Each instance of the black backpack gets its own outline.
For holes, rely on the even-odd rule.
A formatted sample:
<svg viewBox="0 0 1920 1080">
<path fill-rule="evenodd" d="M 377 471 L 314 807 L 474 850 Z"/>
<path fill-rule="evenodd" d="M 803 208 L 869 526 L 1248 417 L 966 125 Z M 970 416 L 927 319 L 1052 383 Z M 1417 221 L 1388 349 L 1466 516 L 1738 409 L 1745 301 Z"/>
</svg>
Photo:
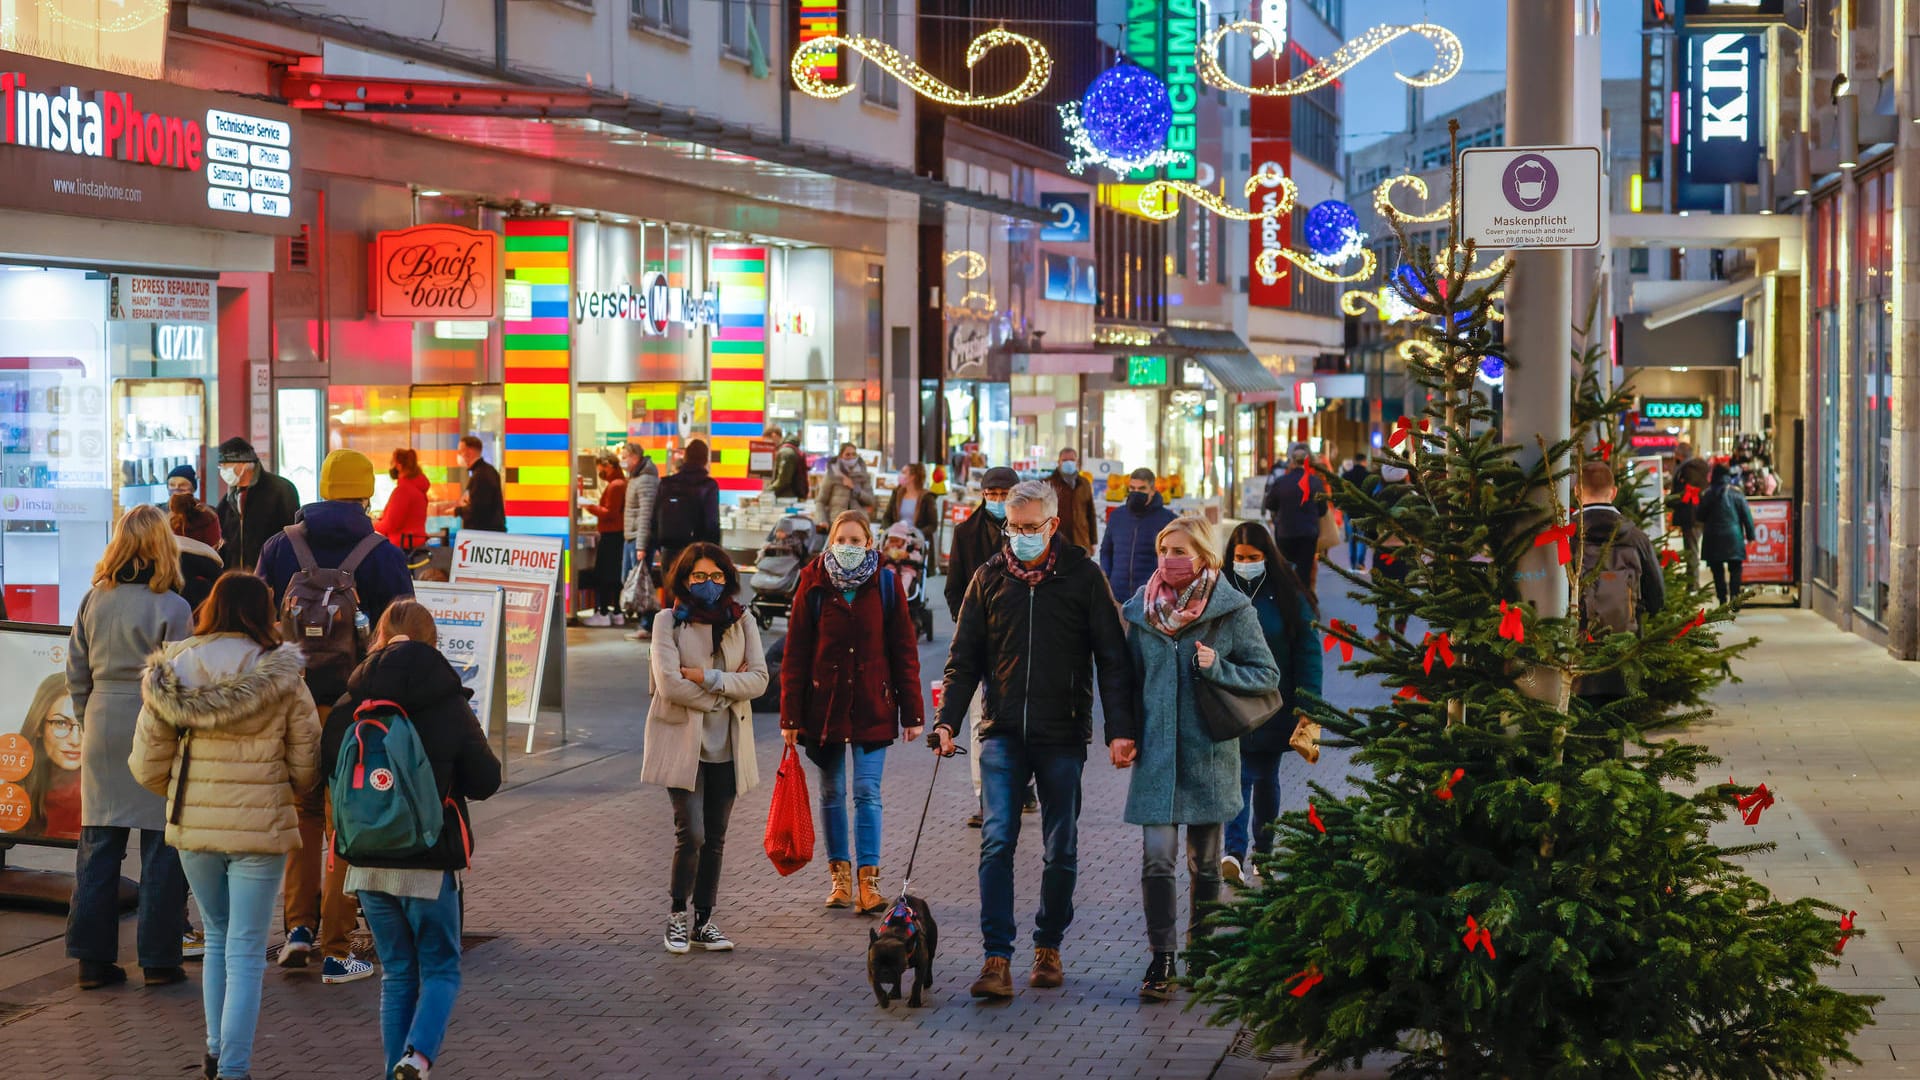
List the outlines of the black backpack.
<svg viewBox="0 0 1920 1080">
<path fill-rule="evenodd" d="M 699 540 L 704 526 L 704 502 L 700 488 L 695 487 L 690 490 L 684 484 L 663 482 L 658 494 L 658 544 L 668 548 L 684 547 Z"/>
</svg>

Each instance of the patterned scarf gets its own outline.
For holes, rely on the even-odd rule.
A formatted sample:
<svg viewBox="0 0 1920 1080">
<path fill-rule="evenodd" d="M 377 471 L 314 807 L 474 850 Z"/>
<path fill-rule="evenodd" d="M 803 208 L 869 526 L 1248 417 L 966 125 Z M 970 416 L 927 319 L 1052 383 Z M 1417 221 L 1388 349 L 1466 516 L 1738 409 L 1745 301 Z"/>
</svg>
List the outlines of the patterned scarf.
<svg viewBox="0 0 1920 1080">
<path fill-rule="evenodd" d="M 1219 576 L 1218 571 L 1205 569 L 1182 589 L 1178 590 L 1164 580 L 1159 570 L 1155 571 L 1146 586 L 1146 618 L 1149 625 L 1169 637 L 1175 637 L 1204 612 Z"/>
<path fill-rule="evenodd" d="M 735 598 L 727 597 L 714 607 L 705 607 L 690 599 L 682 599 L 673 610 L 675 625 L 680 626 L 692 623 L 709 624 L 712 629 L 712 656 L 719 658 L 722 640 L 727 630 L 745 614 L 745 609 Z"/>
<path fill-rule="evenodd" d="M 821 558 L 834 588 L 843 592 L 861 587 L 874 573 L 879 563 L 879 552 L 869 547 L 861 563 L 851 571 L 845 570 L 833 555 L 831 549 L 822 553 Z"/>
<path fill-rule="evenodd" d="M 1037 586 L 1053 573 L 1061 545 L 1057 536 L 1049 544 L 1045 558 L 1036 567 L 1029 567 L 1015 555 L 1009 543 L 1003 543 L 1005 567 L 1009 575 L 1031 587 Z"/>
</svg>

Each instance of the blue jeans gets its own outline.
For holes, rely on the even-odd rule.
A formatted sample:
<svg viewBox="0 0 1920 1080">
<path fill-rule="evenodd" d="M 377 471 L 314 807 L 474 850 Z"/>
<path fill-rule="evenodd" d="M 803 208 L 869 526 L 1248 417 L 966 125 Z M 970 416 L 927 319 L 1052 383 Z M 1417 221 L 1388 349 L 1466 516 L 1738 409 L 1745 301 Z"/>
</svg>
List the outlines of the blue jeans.
<svg viewBox="0 0 1920 1080">
<path fill-rule="evenodd" d="M 66 955 L 82 962 L 114 964 L 119 956 L 119 884 L 130 828 L 84 825 L 78 842 L 74 888 L 66 931 Z M 181 939 L 184 932 L 187 886 L 176 851 L 165 843 L 163 831 L 142 829 L 139 841 L 141 865 L 138 897 L 137 958 L 142 968 L 178 967 L 182 961 Z"/>
<path fill-rule="evenodd" d="M 286 861 L 283 855 L 235 854 L 188 851 L 179 853 L 181 864 L 201 912 L 205 941 L 203 969 L 203 1002 L 207 1031 L 207 1052 L 219 1061 L 218 1076 L 236 1078 L 248 1076 L 260 1007 L 268 935 L 279 900 L 281 880 Z"/>
<path fill-rule="evenodd" d="M 1350 517 L 1345 528 L 1349 554 L 1349 565 L 1351 569 L 1359 569 L 1364 568 L 1366 555 L 1366 538 L 1355 526 Z"/>
<path fill-rule="evenodd" d="M 629 539 L 625 541 L 622 554 L 621 567 L 621 581 L 623 586 L 626 579 L 630 575 L 638 560 L 637 541 Z"/>
<path fill-rule="evenodd" d="M 848 758 L 852 757 L 854 821 L 853 845 L 861 867 L 879 865 L 882 835 L 882 781 L 886 752 L 885 745 L 869 751 L 849 743 L 845 746 L 829 746 L 809 755 L 820 769 L 820 805 L 829 859 L 833 861 L 849 861 L 849 827 L 846 807 Z"/>
<path fill-rule="evenodd" d="M 1015 736 L 998 736 L 978 740 L 983 786 L 983 823 L 978 881 L 981 904 L 981 928 L 987 957 L 1011 957 L 1017 928 L 1014 911 L 1014 863 L 1025 791 L 1030 780 L 1037 786 L 1044 848 L 1040 903 L 1032 939 L 1036 948 L 1059 948 L 1073 917 L 1073 895 L 1077 874 L 1077 823 L 1081 806 L 1081 780 L 1085 762 L 1084 749 L 1033 750 Z"/>
<path fill-rule="evenodd" d="M 361 909 L 373 933 L 381 965 L 381 1027 L 388 1076 L 409 1048 L 437 1064 L 461 978 L 461 914 L 459 894 L 452 872 L 446 872 L 439 897 L 432 901 L 368 891 L 358 893 Z"/>
<path fill-rule="evenodd" d="M 1272 836 L 1267 827 L 1278 818 L 1280 754 L 1249 753 L 1243 747 L 1241 755 L 1241 782 L 1243 797 L 1242 807 L 1234 819 L 1227 823 L 1224 844 L 1224 853 L 1245 862 L 1250 848 L 1264 854 L 1271 850 Z"/>
</svg>

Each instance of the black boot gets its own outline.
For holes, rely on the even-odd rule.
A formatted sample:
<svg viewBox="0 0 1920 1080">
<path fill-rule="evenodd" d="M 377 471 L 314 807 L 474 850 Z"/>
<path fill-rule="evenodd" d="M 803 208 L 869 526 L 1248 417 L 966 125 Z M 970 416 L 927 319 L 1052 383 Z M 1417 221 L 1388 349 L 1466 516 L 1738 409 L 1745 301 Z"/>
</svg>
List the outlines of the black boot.
<svg viewBox="0 0 1920 1080">
<path fill-rule="evenodd" d="M 116 964 L 84 961 L 78 963 L 78 974 L 77 981 L 79 988 L 85 990 L 95 989 L 126 982 L 127 976 L 125 969 Z"/>
<path fill-rule="evenodd" d="M 218 1080 L 218 1059 L 210 1054 L 204 1055 L 202 1077 L 206 1080 Z"/>
<path fill-rule="evenodd" d="M 1174 989 L 1173 981 L 1176 976 L 1176 958 L 1173 952 L 1156 952 L 1140 987 L 1140 998 L 1149 1001 L 1166 1001 L 1172 998 Z"/>
<path fill-rule="evenodd" d="M 1026 790 L 1022 806 L 1022 814 L 1032 814 L 1037 812 L 1039 808 L 1036 788 L 1033 784 L 1029 784 Z"/>
</svg>

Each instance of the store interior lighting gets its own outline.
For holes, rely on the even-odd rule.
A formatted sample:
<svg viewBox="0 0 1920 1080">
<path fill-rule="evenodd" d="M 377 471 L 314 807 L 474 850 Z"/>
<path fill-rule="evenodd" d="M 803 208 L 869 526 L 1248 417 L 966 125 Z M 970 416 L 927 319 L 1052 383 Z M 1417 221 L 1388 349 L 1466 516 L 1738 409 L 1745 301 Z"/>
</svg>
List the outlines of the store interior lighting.
<svg viewBox="0 0 1920 1080">
<path fill-rule="evenodd" d="M 440 196 L 444 193 L 440 190 L 430 189 L 423 189 L 416 192 L 419 197 L 431 198 Z"/>
</svg>

